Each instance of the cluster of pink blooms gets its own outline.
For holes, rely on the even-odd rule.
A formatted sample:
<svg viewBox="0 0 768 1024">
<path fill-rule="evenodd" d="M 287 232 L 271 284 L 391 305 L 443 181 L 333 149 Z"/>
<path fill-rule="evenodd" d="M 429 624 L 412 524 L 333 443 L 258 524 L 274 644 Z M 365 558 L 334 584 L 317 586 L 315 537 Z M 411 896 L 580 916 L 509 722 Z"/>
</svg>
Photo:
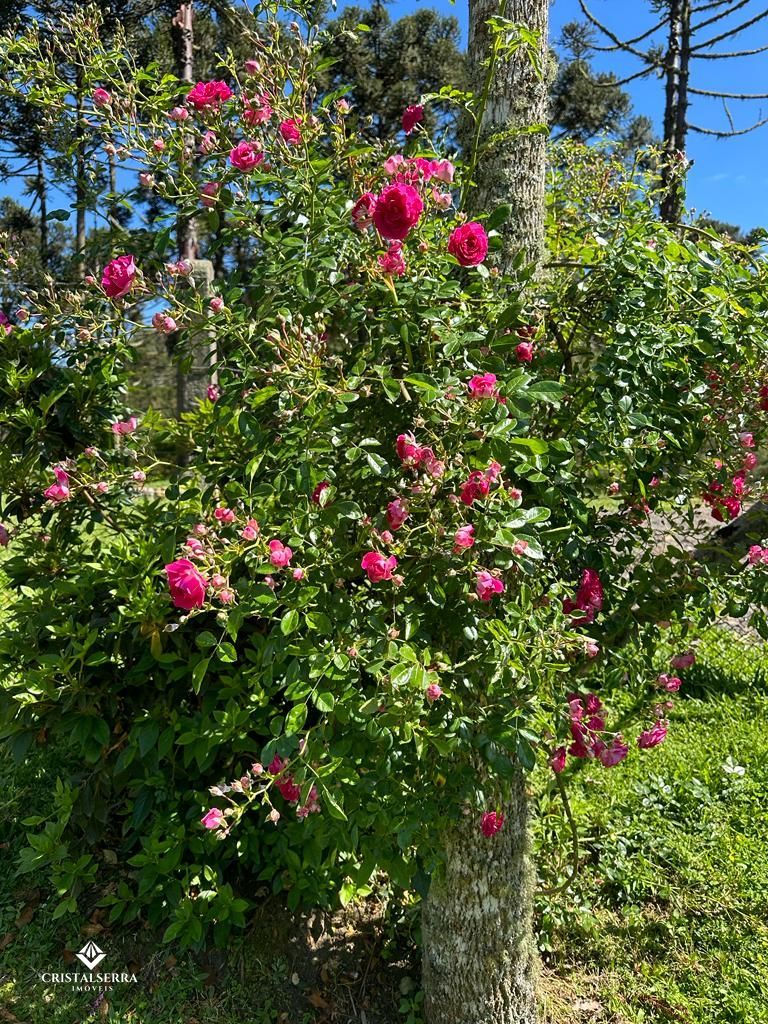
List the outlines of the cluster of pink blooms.
<svg viewBox="0 0 768 1024">
<path fill-rule="evenodd" d="M 486 470 L 472 471 L 460 489 L 459 497 L 462 503 L 468 507 L 472 506 L 475 501 L 486 497 L 489 493 L 491 485 L 499 479 L 502 469 L 498 462 L 492 461 Z"/>
<path fill-rule="evenodd" d="M 585 569 L 582 574 L 580 584 L 575 597 L 564 600 L 563 605 L 563 611 L 572 616 L 573 625 L 579 625 L 592 623 L 603 605 L 603 588 L 598 573 L 591 569 Z"/>
<path fill-rule="evenodd" d="M 760 545 L 752 545 L 749 549 L 747 557 L 748 559 L 748 563 L 753 566 L 758 565 L 768 565 L 768 548 L 765 548 Z"/>
<path fill-rule="evenodd" d="M 443 476 L 445 469 L 445 463 L 438 459 L 431 447 L 419 445 L 412 433 L 398 435 L 396 442 L 396 452 L 404 466 L 422 469 L 431 477 L 437 479 Z"/>
<path fill-rule="evenodd" d="M 115 422 L 111 424 L 111 429 L 114 434 L 120 436 L 126 436 L 134 433 L 138 427 L 138 421 L 136 416 L 130 416 L 127 420 Z"/>
<path fill-rule="evenodd" d="M 589 694 L 584 700 L 577 694 L 573 694 L 568 698 L 570 726 L 572 741 L 569 747 L 561 746 L 553 754 L 550 761 L 551 766 L 556 773 L 563 771 L 566 761 L 566 754 L 579 758 L 596 758 L 604 767 L 611 767 L 621 762 L 628 754 L 628 747 L 623 741 L 621 734 L 615 734 L 606 743 L 605 732 L 605 721 L 601 714 L 603 702 L 594 694 Z"/>
<path fill-rule="evenodd" d="M 281 795 L 288 803 L 296 804 L 300 801 L 301 790 L 291 774 L 285 772 L 286 763 L 276 754 L 273 760 L 266 770 L 274 778 L 274 783 Z M 312 786 L 308 794 L 306 803 L 302 806 L 297 808 L 297 816 L 301 819 L 305 818 L 312 813 L 318 813 L 321 809 L 318 792 L 315 786 Z"/>
</svg>

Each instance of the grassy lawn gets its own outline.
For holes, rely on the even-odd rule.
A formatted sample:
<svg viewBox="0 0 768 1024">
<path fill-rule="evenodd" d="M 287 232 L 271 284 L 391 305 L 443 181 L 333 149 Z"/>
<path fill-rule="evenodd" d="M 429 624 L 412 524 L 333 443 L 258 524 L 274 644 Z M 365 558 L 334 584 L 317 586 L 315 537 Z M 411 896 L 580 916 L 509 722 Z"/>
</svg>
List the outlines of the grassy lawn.
<svg viewBox="0 0 768 1024">
<path fill-rule="evenodd" d="M 588 767 L 569 784 L 582 839 L 582 868 L 571 890 L 540 905 L 544 1014 L 547 1024 L 627 1024 L 674 1021 L 684 1024 L 768 1024 L 768 694 L 761 657 L 745 655 L 737 642 L 706 645 L 699 665 L 690 672 L 666 744 L 611 771 Z M 0 757 L 0 804 L 5 827 L 0 838 L 0 1023 L 69 1024 L 106 1020 L 135 1024 L 309 1024 L 326 1021 L 366 1021 L 370 1024 L 418 1024 L 414 981 L 419 972 L 408 930 L 415 922 L 414 908 L 405 908 L 380 927 L 371 908 L 320 927 L 311 920 L 304 931 L 315 938 L 302 943 L 271 904 L 254 917 L 247 933 L 232 948 L 196 958 L 159 944 L 151 934 L 104 927 L 95 902 L 82 920 L 53 921 L 44 878 L 15 873 L 22 841 L 21 819 L 50 805 L 49 788 L 56 776 L 57 753 L 40 746 L 19 768 Z M 139 984 L 117 987 L 98 1005 L 95 996 L 41 983 L 38 972 L 75 970 L 74 954 L 91 936 L 110 954 L 100 970 L 135 970 Z M 558 807 L 543 796 L 538 840 L 544 844 L 554 829 L 567 841 Z M 554 857 L 547 844 L 539 857 Z"/>
</svg>

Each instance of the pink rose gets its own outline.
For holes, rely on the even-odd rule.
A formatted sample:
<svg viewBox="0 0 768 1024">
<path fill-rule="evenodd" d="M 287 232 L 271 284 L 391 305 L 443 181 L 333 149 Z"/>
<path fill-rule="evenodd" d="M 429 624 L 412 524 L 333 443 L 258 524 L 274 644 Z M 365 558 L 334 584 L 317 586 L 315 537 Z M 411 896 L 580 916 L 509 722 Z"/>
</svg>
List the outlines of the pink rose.
<svg viewBox="0 0 768 1024">
<path fill-rule="evenodd" d="M 388 504 L 386 515 L 389 526 L 393 530 L 399 529 L 409 517 L 409 513 L 407 505 L 403 503 L 402 498 L 397 498 Z"/>
<path fill-rule="evenodd" d="M 210 182 L 203 185 L 200 190 L 201 201 L 203 206 L 207 208 L 211 208 L 215 206 L 221 186 L 218 182 Z"/>
<path fill-rule="evenodd" d="M 371 551 L 365 554 L 361 562 L 361 566 L 366 572 L 371 582 L 375 583 L 392 579 L 393 571 L 397 566 L 398 562 L 395 556 L 385 557 L 382 553 Z"/>
<path fill-rule="evenodd" d="M 529 342 L 520 342 L 515 349 L 515 354 L 520 362 L 530 362 L 533 360 L 534 350 L 533 344 Z"/>
<path fill-rule="evenodd" d="M 695 663 L 696 659 L 695 653 L 692 651 L 688 651 L 674 656 L 671 660 L 671 667 L 677 669 L 684 670 L 691 667 Z"/>
<path fill-rule="evenodd" d="M 745 471 L 749 471 L 755 468 L 758 460 L 756 454 L 753 452 L 748 452 L 744 457 L 742 465 Z"/>
<path fill-rule="evenodd" d="M 749 432 L 743 432 L 739 434 L 739 442 L 742 448 L 749 449 L 753 448 L 755 445 L 753 434 Z"/>
<path fill-rule="evenodd" d="M 418 457 L 421 450 L 412 433 L 398 435 L 396 442 L 396 449 L 398 456 L 404 464 L 414 464 L 418 461 Z"/>
<path fill-rule="evenodd" d="M 391 177 L 398 173 L 401 167 L 405 163 L 405 159 L 402 154 L 394 154 L 386 159 L 383 165 L 383 169 L 386 174 Z"/>
<path fill-rule="evenodd" d="M 460 498 L 463 504 L 470 506 L 477 500 L 488 495 L 492 483 L 496 482 L 501 472 L 501 466 L 496 462 L 492 462 L 485 471 L 472 471 L 460 490 Z"/>
<path fill-rule="evenodd" d="M 503 582 L 486 570 L 482 570 L 476 574 L 476 592 L 481 601 L 486 602 L 490 602 L 496 595 L 504 592 L 505 586 Z"/>
<path fill-rule="evenodd" d="M 431 196 L 438 208 L 445 210 L 449 209 L 452 204 L 453 200 L 452 194 L 448 192 L 442 193 L 437 189 L 433 188 L 431 192 Z"/>
<path fill-rule="evenodd" d="M 204 155 L 209 155 L 215 151 L 218 145 L 218 138 L 215 132 L 208 130 L 204 134 L 198 146 L 198 152 Z"/>
<path fill-rule="evenodd" d="M 221 392 L 219 387 L 215 384 L 209 384 L 206 389 L 206 394 L 207 398 L 211 403 L 215 403 L 220 397 Z"/>
<path fill-rule="evenodd" d="M 501 812 L 492 811 L 486 812 L 482 815 L 480 827 L 483 836 L 489 838 L 501 831 L 504 821 L 504 814 Z"/>
<path fill-rule="evenodd" d="M 235 593 L 232 589 L 224 587 L 226 588 L 221 589 L 217 595 L 220 602 L 224 604 L 229 604 L 233 602 L 235 598 Z"/>
<path fill-rule="evenodd" d="M 205 814 L 201 820 L 201 822 L 206 829 L 215 830 L 222 826 L 224 822 L 224 815 L 222 810 L 218 808 L 212 808 Z"/>
<path fill-rule="evenodd" d="M 244 63 L 244 69 L 246 73 L 251 76 L 258 74 L 261 69 L 261 64 L 259 60 L 251 58 L 253 59 L 247 59 Z"/>
<path fill-rule="evenodd" d="M 678 692 L 682 684 L 682 681 L 679 677 L 665 673 L 661 673 L 657 678 L 657 685 L 669 692 Z"/>
<path fill-rule="evenodd" d="M 177 330 L 177 325 L 175 320 L 169 315 L 158 312 L 152 316 L 152 326 L 159 332 L 166 335 L 173 333 Z"/>
<path fill-rule="evenodd" d="M 244 540 L 251 541 L 255 540 L 259 534 L 260 528 L 256 519 L 250 518 L 247 522 L 240 535 Z"/>
<path fill-rule="evenodd" d="M 251 128 L 259 124 L 263 124 L 270 120 L 273 110 L 270 104 L 268 95 L 263 94 L 253 99 L 243 99 L 244 106 L 243 119 Z"/>
<path fill-rule="evenodd" d="M 385 187 L 376 200 L 372 216 L 374 225 L 383 238 L 403 241 L 413 227 L 417 224 L 423 210 L 423 202 L 417 190 L 411 185 L 397 183 Z"/>
<path fill-rule="evenodd" d="M 560 774 L 564 770 L 566 763 L 566 750 L 565 746 L 561 746 L 553 752 L 550 758 L 550 765 L 552 769 L 556 774 Z"/>
<path fill-rule="evenodd" d="M 115 299 L 124 297 L 132 288 L 137 272 L 135 261 L 133 255 L 124 255 L 116 258 L 106 265 L 103 271 L 101 283 L 102 287 L 109 298 Z"/>
<path fill-rule="evenodd" d="M 644 731 L 639 735 L 637 743 L 639 748 L 644 749 L 648 749 L 656 746 L 660 744 L 665 740 L 667 733 L 667 724 L 658 719 L 652 728 Z"/>
<path fill-rule="evenodd" d="M 284 141 L 290 145 L 295 145 L 301 142 L 302 138 L 300 127 L 298 122 L 294 119 L 285 119 L 279 126 L 279 131 Z"/>
<path fill-rule="evenodd" d="M 170 110 L 167 116 L 172 120 L 178 123 L 188 120 L 190 116 L 189 111 L 184 107 L 178 106 Z"/>
<path fill-rule="evenodd" d="M 454 229 L 450 236 L 448 246 L 448 252 L 455 257 L 459 264 L 464 267 L 476 266 L 484 261 L 488 252 L 488 238 L 484 228 L 477 222 L 469 222 Z"/>
<path fill-rule="evenodd" d="M 92 92 L 92 100 L 95 106 L 100 107 L 107 106 L 112 104 L 112 98 L 110 93 L 103 88 L 98 87 Z"/>
<path fill-rule="evenodd" d="M 291 560 L 293 553 L 291 548 L 284 545 L 279 539 L 274 539 L 269 542 L 270 555 L 269 559 L 272 565 L 278 568 L 287 567 Z"/>
<path fill-rule="evenodd" d="M 451 161 L 446 159 L 442 159 L 436 162 L 436 166 L 434 172 L 434 176 L 444 183 L 449 184 L 453 182 L 454 178 L 455 168 Z"/>
<path fill-rule="evenodd" d="M 324 497 L 325 492 L 330 488 L 330 483 L 324 480 L 317 484 L 312 493 L 310 500 L 316 505 L 323 506 L 326 504 Z"/>
<path fill-rule="evenodd" d="M 119 421 L 111 424 L 111 430 L 116 435 L 129 435 L 136 431 L 138 424 L 137 418 L 133 416 L 125 421 Z"/>
<path fill-rule="evenodd" d="M 304 569 L 297 567 L 292 571 L 292 576 L 295 581 L 300 581 L 304 579 L 306 574 Z"/>
<path fill-rule="evenodd" d="M 139 178 L 139 182 L 143 187 L 148 188 L 152 188 L 155 182 L 154 176 L 148 172 L 141 172 L 138 177 Z"/>
<path fill-rule="evenodd" d="M 529 545 L 527 541 L 521 539 L 516 541 L 512 547 L 512 551 L 513 555 L 520 556 L 526 551 Z"/>
<path fill-rule="evenodd" d="M 214 511 L 214 516 L 217 521 L 227 524 L 234 522 L 236 517 L 235 512 L 230 508 L 218 506 Z"/>
<path fill-rule="evenodd" d="M 365 230 L 370 227 L 373 223 L 372 213 L 376 202 L 376 198 L 374 194 L 370 192 L 365 192 L 355 203 L 351 212 L 351 218 L 354 225 L 358 230 Z"/>
<path fill-rule="evenodd" d="M 487 399 L 497 397 L 497 378 L 495 374 L 489 373 L 481 375 L 477 374 L 472 377 L 468 384 L 468 389 L 471 397 L 475 399 Z"/>
<path fill-rule="evenodd" d="M 253 171 L 264 159 L 264 154 L 253 142 L 241 141 L 238 145 L 231 150 L 229 156 L 230 163 L 239 170 L 245 173 Z"/>
<path fill-rule="evenodd" d="M 165 570 L 167 575 L 171 598 L 175 606 L 187 610 L 202 607 L 205 601 L 207 584 L 208 582 L 191 561 L 182 558 L 166 565 Z"/>
<path fill-rule="evenodd" d="M 432 683 L 425 688 L 425 697 L 429 703 L 433 703 L 441 697 L 442 693 L 441 687 L 437 683 Z"/>
<path fill-rule="evenodd" d="M 402 246 L 398 243 L 392 243 L 386 253 L 378 256 L 378 263 L 382 270 L 387 274 L 397 276 L 403 276 L 406 272 L 406 266 L 402 252 Z"/>
<path fill-rule="evenodd" d="M 455 553 L 459 553 L 463 550 L 471 548 L 475 542 L 473 525 L 466 525 L 457 529 L 454 537 L 454 545 L 453 549 Z"/>
<path fill-rule="evenodd" d="M 56 479 L 56 483 L 48 487 L 44 492 L 44 496 L 54 503 L 59 503 L 68 500 L 71 496 L 68 473 L 61 467 L 57 466 L 52 469 Z"/>
<path fill-rule="evenodd" d="M 219 296 L 214 296 L 209 303 L 210 309 L 215 313 L 219 313 L 225 308 L 225 304 L 223 298 Z"/>
<path fill-rule="evenodd" d="M 612 741 L 610 745 L 598 744 L 597 756 L 601 763 L 605 767 L 613 767 L 622 761 L 627 755 L 628 751 L 628 747 L 622 740 L 621 736 L 616 736 Z"/>
<path fill-rule="evenodd" d="M 224 102 L 231 98 L 232 92 L 228 85 L 222 81 L 209 81 L 207 82 L 198 82 L 186 96 L 187 102 L 199 111 L 217 108 Z"/>
<path fill-rule="evenodd" d="M 407 135 L 411 133 L 417 124 L 423 120 L 424 112 L 423 106 L 419 104 L 414 104 L 407 107 L 404 111 L 402 117 L 402 126 L 404 131 Z"/>
</svg>

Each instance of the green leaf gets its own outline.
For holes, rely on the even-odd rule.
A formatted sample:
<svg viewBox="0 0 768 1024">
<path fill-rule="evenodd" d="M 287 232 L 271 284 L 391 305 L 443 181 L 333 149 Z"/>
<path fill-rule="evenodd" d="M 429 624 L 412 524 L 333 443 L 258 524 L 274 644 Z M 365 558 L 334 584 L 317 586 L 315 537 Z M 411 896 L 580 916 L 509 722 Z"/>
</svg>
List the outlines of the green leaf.
<svg viewBox="0 0 768 1024">
<path fill-rule="evenodd" d="M 491 213 L 485 221 L 485 226 L 488 231 L 496 229 L 508 220 L 512 210 L 511 204 L 502 204 Z"/>
<path fill-rule="evenodd" d="M 205 658 L 197 663 L 193 668 L 191 678 L 192 686 L 194 693 L 199 693 L 204 678 L 206 674 L 210 662 L 210 658 Z"/>
<path fill-rule="evenodd" d="M 332 693 L 325 691 L 315 695 L 314 700 L 315 705 L 321 712 L 328 713 L 334 710 L 335 699 Z"/>
<path fill-rule="evenodd" d="M 280 622 L 280 628 L 283 635 L 289 635 L 295 631 L 298 627 L 300 619 L 299 612 L 295 609 L 289 609 L 283 616 Z"/>
<path fill-rule="evenodd" d="M 337 820 L 347 821 L 348 819 L 341 805 L 326 787 L 320 785 L 321 798 L 324 806 L 328 812 L 329 816 Z"/>
<path fill-rule="evenodd" d="M 285 731 L 286 735 L 291 735 L 299 731 L 305 724 L 307 717 L 307 705 L 302 703 L 294 706 L 286 717 L 285 724 Z"/>
</svg>

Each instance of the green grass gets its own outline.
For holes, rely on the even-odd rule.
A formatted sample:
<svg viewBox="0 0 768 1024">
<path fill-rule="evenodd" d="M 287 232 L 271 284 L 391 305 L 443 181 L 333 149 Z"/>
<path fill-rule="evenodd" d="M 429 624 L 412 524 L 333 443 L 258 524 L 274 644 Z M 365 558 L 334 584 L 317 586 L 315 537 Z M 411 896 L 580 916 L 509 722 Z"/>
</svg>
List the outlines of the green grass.
<svg viewBox="0 0 768 1024">
<path fill-rule="evenodd" d="M 589 766 L 568 783 L 582 838 L 581 870 L 573 887 L 563 895 L 541 903 L 539 920 L 545 964 L 542 986 L 547 1024 L 633 1024 L 674 1021 L 690 1024 L 768 1024 L 768 694 L 763 653 L 713 633 L 702 645 L 700 663 L 688 673 L 666 743 L 609 771 Z M 6 823 L 0 838 L 0 1022 L 31 1024 L 77 1024 L 105 1020 L 129 1024 L 309 1024 L 326 1020 L 329 1003 L 337 1021 L 358 1020 L 363 1006 L 369 1024 L 406 1024 L 397 1010 L 397 989 L 419 970 L 412 958 L 397 961 L 397 937 L 364 921 L 336 923 L 337 944 L 326 948 L 324 967 L 311 966 L 308 952 L 266 901 L 241 940 L 228 949 L 196 958 L 162 946 L 150 932 L 102 927 L 95 900 L 76 921 L 51 919 L 58 898 L 48 896 L 45 877 L 16 874 L 17 855 L 23 843 L 22 817 L 47 811 L 59 761 L 57 751 L 39 746 L 20 767 L 0 757 L 0 819 Z M 140 983 L 116 988 L 97 1009 L 93 996 L 42 985 L 37 976 L 41 970 L 63 970 L 90 933 L 109 954 L 103 969 L 135 969 Z M 541 873 L 558 875 L 559 852 L 568 839 L 558 801 L 543 796 L 539 832 Z"/>
<path fill-rule="evenodd" d="M 688 674 L 687 695 L 680 699 L 666 743 L 607 772 L 591 766 L 572 783 L 572 807 L 582 829 L 583 863 L 579 877 L 567 896 L 544 907 L 544 939 L 555 980 L 548 980 L 555 994 L 550 1019 L 560 1021 L 599 1020 L 628 1022 L 676 1020 L 693 1024 L 768 1024 L 768 846 L 766 842 L 768 782 L 768 693 L 764 685 L 765 656 L 749 645 L 734 646 L 714 633 L 702 646 L 699 666 Z M 571 1013 L 573 1005 L 593 1002 L 602 1008 L 583 1018 Z"/>
</svg>

